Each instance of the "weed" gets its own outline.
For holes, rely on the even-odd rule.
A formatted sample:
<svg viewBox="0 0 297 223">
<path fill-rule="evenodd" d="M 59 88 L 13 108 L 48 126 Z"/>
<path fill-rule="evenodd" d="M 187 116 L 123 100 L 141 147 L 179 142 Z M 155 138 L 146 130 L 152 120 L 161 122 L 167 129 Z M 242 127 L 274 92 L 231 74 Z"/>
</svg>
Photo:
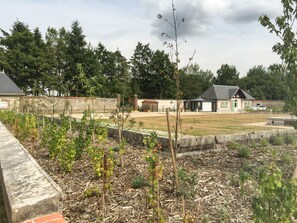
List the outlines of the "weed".
<svg viewBox="0 0 297 223">
<path fill-rule="evenodd" d="M 296 136 L 291 134 L 287 134 L 284 136 L 284 140 L 285 144 L 289 145 L 290 144 L 294 144 L 296 140 L 295 138 Z"/>
<path fill-rule="evenodd" d="M 101 192 L 100 192 L 99 188 L 98 188 L 94 186 L 92 187 L 91 187 L 87 189 L 83 192 L 84 197 L 87 198 L 96 196 L 100 195 Z"/>
<path fill-rule="evenodd" d="M 178 195 L 183 195 L 185 198 L 190 199 L 195 197 L 196 192 L 196 188 L 195 188 L 197 181 L 197 174 L 195 173 L 188 173 L 183 169 L 179 169 L 178 172 L 178 177 L 180 185 L 177 192 Z"/>
<path fill-rule="evenodd" d="M 147 186 L 147 182 L 145 178 L 142 176 L 137 176 L 133 178 L 131 183 L 131 187 L 134 189 L 142 188 L 146 186 Z"/>
<path fill-rule="evenodd" d="M 231 141 L 227 143 L 227 147 L 230 149 L 233 149 L 237 150 L 239 147 L 240 146 L 238 142 Z"/>
<path fill-rule="evenodd" d="M 251 154 L 250 148 L 249 148 L 246 146 L 241 146 L 241 147 L 237 149 L 238 153 L 238 157 L 243 158 L 249 158 L 250 156 L 250 152 Z"/>
<path fill-rule="evenodd" d="M 292 163 L 293 159 L 292 154 L 287 151 L 284 152 L 280 154 L 280 158 L 281 162 L 288 165 L 288 164 Z"/>
<path fill-rule="evenodd" d="M 283 145 L 284 143 L 284 137 L 280 135 L 273 135 L 275 136 L 271 136 L 270 139 L 270 143 L 273 145 L 280 146 L 278 145 Z"/>
<path fill-rule="evenodd" d="M 208 215 L 204 215 L 202 219 L 201 218 L 201 223 L 208 223 L 209 222 L 209 218 Z"/>
<path fill-rule="evenodd" d="M 262 138 L 259 143 L 260 147 L 268 147 L 269 146 L 269 142 L 266 138 Z"/>
</svg>

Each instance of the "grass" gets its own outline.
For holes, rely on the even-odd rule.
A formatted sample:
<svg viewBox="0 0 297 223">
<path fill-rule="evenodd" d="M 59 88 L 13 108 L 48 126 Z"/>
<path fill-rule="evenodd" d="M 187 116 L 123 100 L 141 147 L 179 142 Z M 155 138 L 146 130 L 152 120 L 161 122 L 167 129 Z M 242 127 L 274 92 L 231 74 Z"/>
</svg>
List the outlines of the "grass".
<svg viewBox="0 0 297 223">
<path fill-rule="evenodd" d="M 185 134 L 197 136 L 213 135 L 224 134 L 232 134 L 248 132 L 254 131 L 269 130 L 269 127 L 261 126 L 247 125 L 253 123 L 266 122 L 268 117 L 271 117 L 271 115 L 261 113 L 261 114 L 248 113 L 240 114 L 218 114 L 210 113 L 212 114 L 192 115 L 182 116 L 182 132 Z M 165 114 L 164 116 L 154 117 L 136 117 L 134 118 L 136 122 L 142 121 L 144 124 L 143 128 L 147 129 L 156 130 L 167 131 L 167 126 Z M 171 116 L 171 126 L 173 126 L 175 122 L 175 118 Z M 273 116 L 282 116 L 280 115 L 272 115 Z"/>
</svg>

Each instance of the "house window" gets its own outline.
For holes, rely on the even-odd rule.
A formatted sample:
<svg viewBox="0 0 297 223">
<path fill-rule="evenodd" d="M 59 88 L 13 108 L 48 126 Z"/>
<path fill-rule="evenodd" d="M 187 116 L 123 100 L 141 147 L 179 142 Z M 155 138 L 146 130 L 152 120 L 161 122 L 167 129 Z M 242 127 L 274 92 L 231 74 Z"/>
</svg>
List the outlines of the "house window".
<svg viewBox="0 0 297 223">
<path fill-rule="evenodd" d="M 250 108 L 251 106 L 251 102 L 250 101 L 246 101 L 245 103 L 244 101 L 244 108 Z"/>
<path fill-rule="evenodd" d="M 220 104 L 220 108 L 228 108 L 228 103 L 229 105 L 228 101 L 221 101 Z"/>
</svg>

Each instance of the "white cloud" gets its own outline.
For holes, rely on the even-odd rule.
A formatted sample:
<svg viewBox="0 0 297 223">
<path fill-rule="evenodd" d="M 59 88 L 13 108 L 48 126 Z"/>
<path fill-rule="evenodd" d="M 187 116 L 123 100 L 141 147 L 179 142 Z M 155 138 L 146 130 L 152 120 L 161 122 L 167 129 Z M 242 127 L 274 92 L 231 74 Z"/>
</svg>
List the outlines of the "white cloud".
<svg viewBox="0 0 297 223">
<path fill-rule="evenodd" d="M 133 52 L 138 41 L 149 44 L 153 50 L 159 49 L 168 50 L 162 44 L 164 39 L 160 39 L 160 32 L 170 32 L 167 25 L 156 18 L 158 13 L 171 18 L 171 0 L 87 0 L 83 1 L 77 0 L 9 0 L 0 0 L 1 12 L 0 28 L 8 31 L 17 18 L 30 26 L 30 28 L 40 27 L 43 34 L 49 26 L 57 28 L 64 27 L 69 30 L 72 21 L 78 20 L 83 28 L 85 36 L 94 45 L 101 41 L 109 50 L 120 49 L 125 56 L 129 59 Z M 210 69 L 215 73 L 223 63 L 234 64 L 243 76 L 251 66 L 263 64 L 268 65 L 276 61 L 278 57 L 271 52 L 272 45 L 278 40 L 257 22 L 258 16 L 265 13 L 272 17 L 281 13 L 281 7 L 280 0 L 175 0 L 175 5 L 181 17 L 185 17 L 185 21 L 182 25 L 180 31 L 180 40 L 186 39 L 187 43 L 180 46 L 183 64 L 187 64 L 187 58 L 191 56 L 195 48 L 198 52 L 193 60 L 205 69 Z"/>
</svg>

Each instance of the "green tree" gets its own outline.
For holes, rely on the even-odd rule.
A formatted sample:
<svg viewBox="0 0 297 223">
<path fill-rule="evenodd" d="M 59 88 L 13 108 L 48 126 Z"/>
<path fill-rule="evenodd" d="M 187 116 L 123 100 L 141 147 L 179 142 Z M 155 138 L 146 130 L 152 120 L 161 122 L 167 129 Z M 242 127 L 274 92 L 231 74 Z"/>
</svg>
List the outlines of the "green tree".
<svg viewBox="0 0 297 223">
<path fill-rule="evenodd" d="M 152 57 L 153 53 L 148 44 L 143 45 L 142 43 L 138 42 L 138 43 L 130 60 L 131 66 L 131 73 L 132 77 L 131 84 L 132 94 L 136 94 L 140 97 L 148 98 L 145 92 L 147 89 L 147 85 L 149 81 L 149 79 L 151 75 L 151 65 Z"/>
<path fill-rule="evenodd" d="M 149 86 L 147 90 L 146 91 L 146 95 L 150 98 L 158 98 L 162 99 L 165 98 L 173 98 L 175 94 L 175 86 L 174 81 L 172 77 L 173 69 L 174 69 L 168 55 L 163 51 L 158 50 L 153 53 L 151 64 L 151 68 L 152 72 L 150 77 L 149 78 Z"/>
<path fill-rule="evenodd" d="M 78 21 L 74 21 L 71 26 L 71 30 L 69 34 L 68 33 L 66 53 L 67 57 L 65 70 L 65 74 L 64 85 L 68 88 L 70 96 L 80 96 L 84 94 L 83 89 L 81 85 L 76 83 L 78 80 L 79 73 L 77 69 L 77 64 L 81 64 L 85 67 L 86 46 L 87 44 L 85 40 L 85 35 L 83 34 L 83 30 Z"/>
<path fill-rule="evenodd" d="M 223 64 L 217 72 L 217 76 L 214 82 L 219 85 L 237 85 L 239 80 L 239 73 L 234 65 Z"/>
<path fill-rule="evenodd" d="M 287 73 L 286 74 L 286 78 L 290 81 L 287 81 L 288 90 L 288 94 L 287 105 L 288 109 L 292 114 L 297 115 L 297 43 L 295 31 L 295 27 L 296 27 L 294 23 L 296 19 L 297 15 L 297 4 L 296 0 L 281 0 L 283 8 L 283 14 L 279 16 L 275 19 L 275 23 L 272 23 L 269 17 L 265 15 L 259 17 L 259 22 L 271 32 L 275 34 L 281 40 L 278 42 L 272 48 L 274 52 L 278 54 L 283 61 L 286 66 Z"/>
<path fill-rule="evenodd" d="M 287 90 L 284 79 L 282 74 L 281 66 L 275 65 L 271 65 L 267 70 L 264 66 L 260 65 L 261 66 L 255 66 L 249 70 L 246 77 L 241 78 L 239 82 L 239 86 L 244 90 L 251 94 L 255 98 L 261 100 L 284 100 L 287 94 Z"/>
<path fill-rule="evenodd" d="M 60 96 L 66 93 L 67 91 L 64 85 L 63 86 L 65 75 L 66 60 L 67 36 L 68 34 L 65 28 L 63 27 L 58 30 L 54 28 L 49 27 L 45 36 L 46 48 L 47 53 L 48 57 L 47 59 L 49 64 L 47 83 L 47 89 L 50 96 L 52 92 L 56 92 Z"/>
<path fill-rule="evenodd" d="M 129 71 L 128 63 L 126 59 L 119 50 L 114 52 L 108 51 L 102 43 L 99 43 L 95 50 L 97 59 L 101 67 L 102 76 L 104 77 L 104 83 L 103 96 L 108 97 L 114 97 L 118 94 L 125 95 L 131 95 L 130 84 L 131 79 Z"/>
<path fill-rule="evenodd" d="M 183 94 L 183 99 L 191 99 L 196 98 L 200 95 L 212 85 L 214 80 L 214 77 L 211 71 L 207 70 L 205 71 L 200 68 L 198 64 L 192 64 L 187 68 L 183 68 L 181 71 L 180 77 L 182 96 Z"/>
<path fill-rule="evenodd" d="M 33 81 L 33 85 L 31 88 L 30 93 L 31 93 L 36 96 L 40 95 L 45 94 L 45 91 L 49 74 L 48 69 L 49 71 L 48 55 L 46 50 L 46 46 L 41 33 L 39 29 L 37 27 L 33 32 L 33 41 L 32 56 L 33 56 L 32 61 L 33 62 L 32 66 L 31 81 Z"/>
<path fill-rule="evenodd" d="M 34 47 L 34 43 L 33 34 L 30 30 L 28 26 L 18 20 L 12 25 L 11 34 L 1 29 L 2 35 L 3 35 L 0 39 L 0 44 L 4 50 L 2 52 L 2 57 L 4 57 L 4 60 L 0 62 L 2 67 L 5 71 L 20 88 L 26 92 L 29 92 L 32 87 L 33 82 L 32 77 L 34 62 L 34 58 L 32 50 Z"/>
</svg>

